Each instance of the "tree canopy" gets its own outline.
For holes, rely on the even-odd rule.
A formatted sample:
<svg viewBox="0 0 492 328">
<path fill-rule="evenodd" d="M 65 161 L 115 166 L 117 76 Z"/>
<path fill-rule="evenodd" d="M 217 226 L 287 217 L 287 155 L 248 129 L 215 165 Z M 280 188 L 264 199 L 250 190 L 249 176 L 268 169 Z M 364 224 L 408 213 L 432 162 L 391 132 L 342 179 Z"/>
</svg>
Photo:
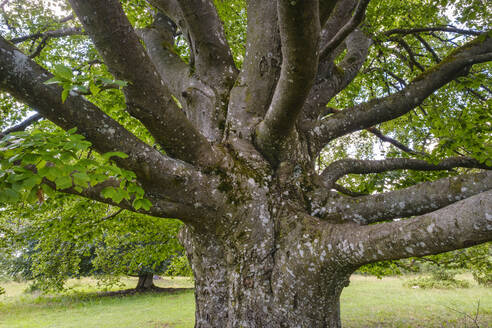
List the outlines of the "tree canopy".
<svg viewBox="0 0 492 328">
<path fill-rule="evenodd" d="M 153 275 L 166 273 L 173 261 L 178 261 L 184 251 L 177 241 L 177 234 L 181 224 L 175 220 L 165 220 L 116 209 L 87 200 L 76 199 L 72 196 L 58 195 L 48 199 L 41 204 L 18 204 L 4 207 L 0 214 L 0 220 L 3 234 L 0 240 L 0 253 L 4 263 L 0 266 L 6 275 L 32 280 L 37 288 L 48 291 L 63 289 L 67 278 L 93 275 L 106 284 L 116 284 L 119 277 L 126 275 L 142 277 L 149 276 L 152 281 Z"/>
</svg>

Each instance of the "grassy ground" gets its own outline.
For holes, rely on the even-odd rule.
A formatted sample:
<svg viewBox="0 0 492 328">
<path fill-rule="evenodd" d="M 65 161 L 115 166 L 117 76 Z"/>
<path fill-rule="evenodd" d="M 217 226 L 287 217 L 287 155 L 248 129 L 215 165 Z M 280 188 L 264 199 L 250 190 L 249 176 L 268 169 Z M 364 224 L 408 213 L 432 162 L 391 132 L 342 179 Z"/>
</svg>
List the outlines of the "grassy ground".
<svg viewBox="0 0 492 328">
<path fill-rule="evenodd" d="M 399 278 L 389 277 L 379 280 L 373 277 L 354 276 L 351 277 L 350 286 L 344 289 L 341 299 L 341 310 L 344 327 L 427 327 L 477 327 L 474 321 L 478 310 L 477 322 L 479 327 L 492 327 L 492 288 L 485 288 L 477 286 L 470 275 L 460 275 L 456 278 L 471 281 L 472 288 L 443 290 L 431 289 L 414 289 L 403 286 L 403 282 L 411 277 Z"/>
<path fill-rule="evenodd" d="M 26 283 L 10 283 L 1 285 L 6 288 L 6 295 L 0 296 L 0 328 L 37 328 L 41 327 L 60 328 L 104 328 L 108 327 L 149 328 L 194 327 L 194 298 L 192 290 L 168 294 L 156 293 L 131 295 L 119 297 L 102 297 L 95 294 L 98 289 L 94 280 L 85 278 L 81 280 L 73 280 L 69 283 L 73 289 L 66 294 L 57 296 L 49 295 L 25 294 Z M 344 290 L 341 303 L 342 319 L 345 327 L 477 327 L 474 322 L 478 300 L 480 304 L 478 319 L 479 327 L 492 327 L 492 289 L 482 288 L 475 285 L 468 289 L 446 290 L 426 290 L 403 287 L 404 278 L 386 278 L 379 280 L 371 277 L 353 276 L 349 287 Z M 161 279 L 156 283 L 161 287 L 171 287 L 175 288 L 192 287 L 192 283 L 186 278 Z M 126 288 L 134 287 L 137 281 L 133 279 L 125 279 Z M 460 278 L 471 279 L 468 275 Z"/>
</svg>

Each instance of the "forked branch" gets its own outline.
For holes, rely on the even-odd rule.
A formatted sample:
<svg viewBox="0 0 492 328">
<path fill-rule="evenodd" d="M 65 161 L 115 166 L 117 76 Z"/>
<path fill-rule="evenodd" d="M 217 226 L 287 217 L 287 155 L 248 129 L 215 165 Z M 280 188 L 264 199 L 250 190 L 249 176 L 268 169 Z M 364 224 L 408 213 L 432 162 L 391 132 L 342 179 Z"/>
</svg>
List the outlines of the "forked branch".
<svg viewBox="0 0 492 328">
<path fill-rule="evenodd" d="M 486 171 L 481 173 L 444 178 L 431 182 L 425 182 L 404 189 L 378 194 L 354 198 L 350 197 L 328 198 L 326 206 L 321 207 L 313 213 L 324 219 L 341 222 L 346 221 L 354 221 L 360 224 L 369 224 L 399 218 L 425 214 L 479 193 L 492 189 L 492 171 Z"/>
<path fill-rule="evenodd" d="M 474 64 L 485 62 L 492 60 L 492 37 L 483 35 L 452 52 L 445 60 L 423 73 L 405 88 L 398 92 L 387 97 L 376 99 L 370 101 L 345 110 L 319 122 L 317 126 L 313 128 L 315 135 L 316 150 L 318 151 L 331 140 L 349 133 L 360 130 L 400 117 L 422 103 L 432 93 L 448 83 L 461 76 L 466 75 L 470 67 Z"/>
<path fill-rule="evenodd" d="M 322 116 L 324 111 L 326 111 L 326 105 L 329 101 L 349 84 L 357 75 L 367 57 L 369 48 L 372 42 L 361 30 L 355 30 L 348 36 L 345 41 L 347 52 L 345 56 L 338 66 L 333 63 L 324 64 L 326 72 L 320 70 L 317 75 L 316 80 L 303 107 L 303 117 L 308 120 L 315 120 Z"/>
<path fill-rule="evenodd" d="M 463 200 L 434 212 L 425 215 L 396 222 L 385 223 L 350 229 L 348 233 L 343 231 L 337 244 L 340 254 L 355 265 L 360 265 L 383 260 L 392 260 L 416 256 L 425 256 L 468 247 L 492 240 L 492 191 L 489 190 Z"/>
<path fill-rule="evenodd" d="M 108 67 L 115 77 L 129 82 L 128 86 L 124 88 L 129 112 L 143 123 L 159 144 L 161 144 L 168 154 L 191 163 L 206 166 L 216 163 L 217 159 L 213 150 L 208 142 L 191 124 L 177 106 L 170 93 L 144 49 L 123 11 L 120 2 L 116 0 L 101 1 L 95 0 L 70 0 L 71 4 L 105 62 Z"/>
<path fill-rule="evenodd" d="M 329 55 L 332 51 L 336 49 L 350 33 L 354 31 L 357 27 L 363 21 L 367 7 L 369 4 L 370 0 L 359 0 L 357 5 L 351 18 L 335 35 L 322 49 L 320 54 L 320 58 L 322 59 Z"/>
<path fill-rule="evenodd" d="M 191 40 L 191 47 L 194 53 L 196 73 L 205 81 L 212 85 L 217 85 L 232 86 L 233 83 L 238 73 L 233 60 L 231 51 L 228 45 L 223 27 L 212 0 L 204 0 L 200 1 L 190 0 L 181 0 L 177 1 L 187 25 Z"/>
<path fill-rule="evenodd" d="M 319 3 L 319 11 L 320 25 L 323 27 L 338 3 L 341 1 L 337 0 L 320 0 Z"/>
<path fill-rule="evenodd" d="M 256 143 L 266 157 L 272 162 L 276 162 L 282 147 L 281 142 L 292 133 L 294 125 L 316 76 L 318 60 L 317 49 L 320 30 L 317 1 L 297 1 L 279 0 L 277 5 L 283 58 L 280 77 L 275 90 L 272 101 L 263 121 L 259 125 L 256 131 Z"/>
<path fill-rule="evenodd" d="M 117 151 L 126 153 L 129 158 L 116 160 L 120 167 L 133 171 L 146 190 L 165 189 L 160 191 L 170 202 L 174 201 L 182 204 L 207 203 L 210 199 L 209 192 L 201 194 L 184 192 L 186 188 L 190 190 L 202 185 L 204 189 L 213 188 L 213 184 L 190 165 L 164 155 L 140 140 L 94 105 L 80 96 L 70 94 L 63 103 L 61 97 L 62 87 L 55 85 L 47 85 L 43 83 L 50 78 L 51 74 L 26 56 L 5 39 L 0 38 L 0 89 L 8 92 L 18 100 L 23 102 L 34 108 L 44 117 L 66 130 L 77 127 L 78 131 L 90 141 L 98 152 L 103 153 Z M 205 199 L 198 199 L 206 195 Z"/>
<path fill-rule="evenodd" d="M 460 167 L 486 169 L 492 169 L 492 168 L 474 159 L 465 157 L 450 157 L 436 164 L 423 160 L 407 158 L 390 158 L 383 160 L 368 160 L 344 159 L 333 162 L 322 172 L 321 176 L 323 183 L 326 187 L 331 188 L 336 181 L 343 176 L 350 173 L 357 174 L 380 173 L 395 170 L 400 170 L 404 169 L 426 171 L 448 170 Z"/>
</svg>

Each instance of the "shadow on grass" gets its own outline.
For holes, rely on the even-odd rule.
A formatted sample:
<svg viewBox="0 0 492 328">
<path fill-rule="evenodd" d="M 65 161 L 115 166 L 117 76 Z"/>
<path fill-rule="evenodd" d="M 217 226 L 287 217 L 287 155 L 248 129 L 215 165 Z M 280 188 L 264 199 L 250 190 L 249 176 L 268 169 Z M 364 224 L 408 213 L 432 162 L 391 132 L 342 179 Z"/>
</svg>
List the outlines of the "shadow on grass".
<svg viewBox="0 0 492 328">
<path fill-rule="evenodd" d="M 0 301 L 0 318 L 1 316 L 2 308 L 5 310 L 15 308 L 25 308 L 33 306 L 38 307 L 65 306 L 71 306 L 77 304 L 89 303 L 106 300 L 115 299 L 113 300 L 142 296 L 158 296 L 177 295 L 183 293 L 189 292 L 194 290 L 194 288 L 168 288 L 157 287 L 147 290 L 128 289 L 113 291 L 74 291 L 62 294 L 44 294 L 32 295 L 29 297 L 24 296 L 13 302 L 6 303 L 2 304 Z"/>
<path fill-rule="evenodd" d="M 186 291 L 191 291 L 195 289 L 191 287 L 189 288 L 165 288 L 156 286 L 146 289 L 136 289 L 136 288 L 112 291 L 85 293 L 85 295 L 96 297 L 113 297 L 133 295 L 139 294 L 139 295 L 143 294 L 162 293 L 171 294 Z"/>
</svg>

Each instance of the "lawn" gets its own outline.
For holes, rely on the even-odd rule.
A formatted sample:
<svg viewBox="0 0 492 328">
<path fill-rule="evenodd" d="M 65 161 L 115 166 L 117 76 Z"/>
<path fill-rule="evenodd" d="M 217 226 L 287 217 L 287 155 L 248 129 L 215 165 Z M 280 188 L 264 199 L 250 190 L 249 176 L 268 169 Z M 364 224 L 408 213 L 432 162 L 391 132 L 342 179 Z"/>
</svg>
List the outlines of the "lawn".
<svg viewBox="0 0 492 328">
<path fill-rule="evenodd" d="M 70 280 L 71 291 L 61 295 L 41 295 L 24 293 L 26 283 L 15 283 L 1 284 L 6 288 L 7 294 L 0 297 L 0 328 L 27 328 L 49 327 L 53 328 L 132 327 L 152 328 L 177 327 L 194 327 L 194 297 L 191 289 L 168 294 L 156 293 L 121 296 L 100 296 L 94 293 L 100 290 L 93 279 Z M 375 278 L 354 275 L 351 279 L 351 284 L 343 291 L 341 304 L 344 327 L 477 327 L 474 322 L 479 300 L 480 302 L 478 317 L 479 327 L 487 327 L 492 324 L 492 289 L 482 288 L 473 283 L 473 288 L 450 290 L 426 290 L 403 287 L 404 278 L 385 278 L 381 281 Z M 158 286 L 180 288 L 192 287 L 192 282 L 185 278 L 165 279 L 157 281 Z M 135 279 L 125 279 L 126 288 L 136 285 Z M 468 275 L 460 278 L 471 279 Z"/>
</svg>

